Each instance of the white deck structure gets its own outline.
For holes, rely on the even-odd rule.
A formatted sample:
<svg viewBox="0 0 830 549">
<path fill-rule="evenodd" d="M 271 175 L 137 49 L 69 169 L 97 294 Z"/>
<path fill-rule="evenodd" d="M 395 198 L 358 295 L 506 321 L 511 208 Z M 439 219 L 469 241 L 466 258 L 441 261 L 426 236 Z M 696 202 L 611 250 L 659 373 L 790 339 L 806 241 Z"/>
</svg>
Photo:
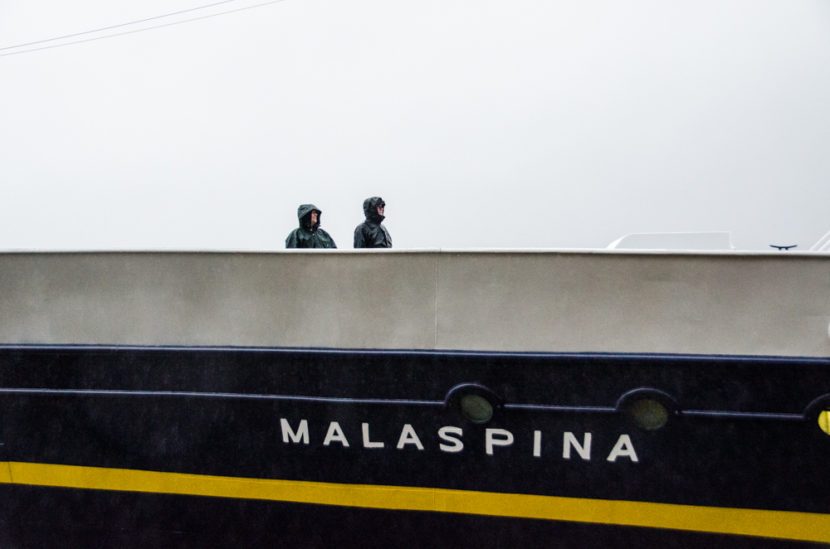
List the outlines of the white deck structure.
<svg viewBox="0 0 830 549">
<path fill-rule="evenodd" d="M 481 252 L 321 251 L 266 253 L 0 253 L 0 344 L 66 344 L 305 347 L 570 352 L 674 353 L 830 357 L 830 255 L 818 253 L 671 253 L 607 251 L 515 251 Z"/>
</svg>

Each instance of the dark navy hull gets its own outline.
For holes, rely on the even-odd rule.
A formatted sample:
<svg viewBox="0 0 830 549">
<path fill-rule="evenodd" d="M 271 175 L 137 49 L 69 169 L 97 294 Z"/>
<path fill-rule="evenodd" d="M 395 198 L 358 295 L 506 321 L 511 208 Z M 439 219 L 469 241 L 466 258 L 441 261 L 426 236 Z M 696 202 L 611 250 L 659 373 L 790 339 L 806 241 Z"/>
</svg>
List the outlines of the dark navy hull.
<svg viewBox="0 0 830 549">
<path fill-rule="evenodd" d="M 54 489 L 28 486 L 10 486 L 2 489 L 10 502 L 9 513 L 0 522 L 3 528 L 0 541 L 3 547 L 73 547 L 96 548 L 127 547 L 323 547 L 420 547 L 433 548 L 456 547 L 554 547 L 558 548 L 629 547 L 717 548 L 744 549 L 822 547 L 827 545 L 809 542 L 649 528 L 474 515 L 385 510 L 187 496 Z"/>
<path fill-rule="evenodd" d="M 830 438 L 818 427 L 818 414 L 830 406 L 830 361 L 823 359 L 614 354 L 517 354 L 424 351 L 10 346 L 0 348 L 0 463 L 9 471 L 0 487 L 7 512 L 1 520 L 3 546 L 59 545 L 62 539 L 86 546 L 291 542 L 300 546 L 367 545 L 479 546 L 550 545 L 563 547 L 608 546 L 787 546 L 828 541 L 830 491 L 825 474 Z M 465 394 L 483 395 L 494 408 L 492 420 L 476 423 L 464 417 L 458 399 Z M 638 425 L 636 402 L 658 402 L 668 414 L 665 425 Z"/>
</svg>

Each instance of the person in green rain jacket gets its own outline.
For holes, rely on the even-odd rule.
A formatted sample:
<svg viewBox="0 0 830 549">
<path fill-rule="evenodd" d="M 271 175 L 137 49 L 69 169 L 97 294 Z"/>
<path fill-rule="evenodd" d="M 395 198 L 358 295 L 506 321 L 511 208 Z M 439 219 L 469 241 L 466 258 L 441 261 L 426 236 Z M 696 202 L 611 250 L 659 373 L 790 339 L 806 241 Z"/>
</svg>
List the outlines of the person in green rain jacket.
<svg viewBox="0 0 830 549">
<path fill-rule="evenodd" d="M 303 204 L 298 207 L 298 211 L 299 227 L 291 232 L 286 239 L 286 248 L 336 248 L 336 244 L 329 234 L 324 230 L 320 228 L 321 210 L 312 204 Z"/>
</svg>

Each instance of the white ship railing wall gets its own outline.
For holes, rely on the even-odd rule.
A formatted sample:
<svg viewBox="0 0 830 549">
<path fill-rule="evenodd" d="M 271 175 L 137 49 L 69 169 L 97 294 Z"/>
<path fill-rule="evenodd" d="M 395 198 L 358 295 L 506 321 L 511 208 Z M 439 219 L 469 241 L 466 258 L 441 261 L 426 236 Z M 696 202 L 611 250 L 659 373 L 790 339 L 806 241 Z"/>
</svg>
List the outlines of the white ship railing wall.
<svg viewBox="0 0 830 549">
<path fill-rule="evenodd" d="M 250 253 L 0 253 L 0 344 L 64 344 L 305 347 L 312 348 L 433 349 L 484 351 L 670 353 L 830 357 L 830 255 L 810 252 L 722 252 L 676 253 L 629 251 L 337 251 Z"/>
</svg>

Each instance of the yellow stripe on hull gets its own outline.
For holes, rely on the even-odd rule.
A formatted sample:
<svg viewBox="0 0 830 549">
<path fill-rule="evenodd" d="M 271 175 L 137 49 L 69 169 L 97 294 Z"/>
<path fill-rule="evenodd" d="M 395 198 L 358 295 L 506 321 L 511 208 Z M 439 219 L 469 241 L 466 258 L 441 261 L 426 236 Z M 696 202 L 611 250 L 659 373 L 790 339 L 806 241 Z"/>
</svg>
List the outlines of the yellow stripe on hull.
<svg viewBox="0 0 830 549">
<path fill-rule="evenodd" d="M 711 507 L 641 502 L 513 494 L 432 488 L 328 483 L 202 475 L 122 469 L 16 462 L 0 462 L 0 483 L 100 490 L 108 490 L 249 499 L 409 511 L 426 511 L 554 520 L 612 525 L 658 528 L 822 542 L 830 542 L 830 514 Z"/>
</svg>

